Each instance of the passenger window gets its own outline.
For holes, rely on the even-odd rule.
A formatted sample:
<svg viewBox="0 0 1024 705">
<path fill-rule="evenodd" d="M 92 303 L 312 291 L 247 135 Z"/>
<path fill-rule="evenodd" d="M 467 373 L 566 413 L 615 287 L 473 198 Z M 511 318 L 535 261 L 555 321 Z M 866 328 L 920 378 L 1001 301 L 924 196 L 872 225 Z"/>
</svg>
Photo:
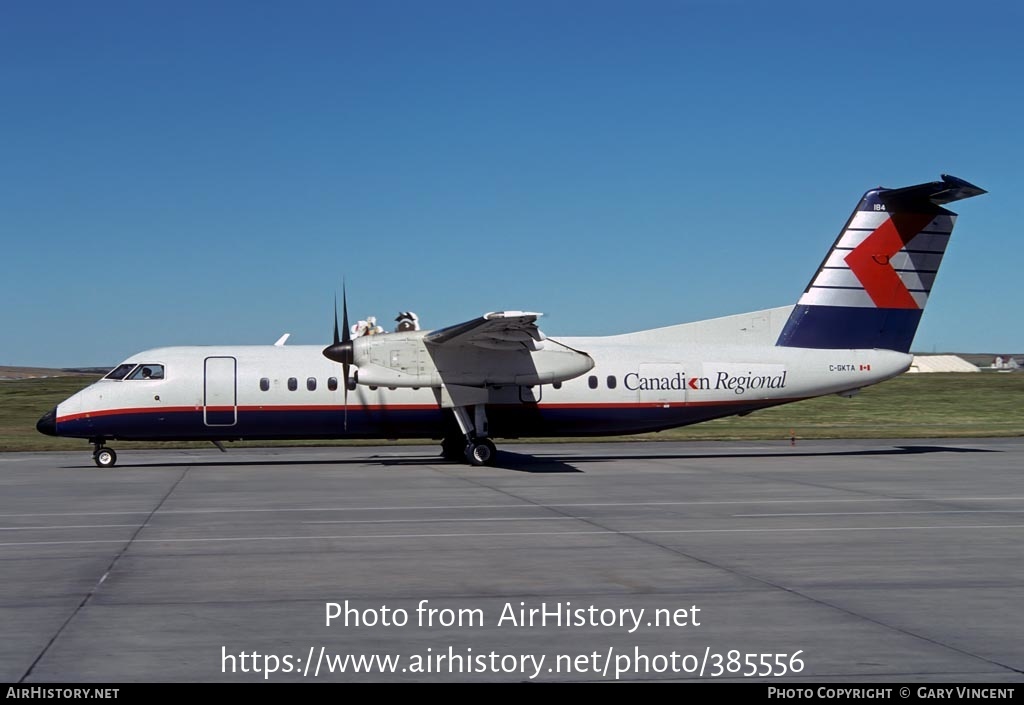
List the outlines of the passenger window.
<svg viewBox="0 0 1024 705">
<path fill-rule="evenodd" d="M 355 378 L 350 378 L 347 383 L 348 391 L 355 391 L 357 387 L 357 382 Z"/>
<path fill-rule="evenodd" d="M 127 378 L 131 380 L 160 380 L 164 378 L 164 366 L 157 364 L 147 364 L 143 363 Z"/>
<path fill-rule="evenodd" d="M 261 378 L 259 385 L 261 391 L 265 392 L 269 391 L 270 387 L 270 382 L 269 378 Z"/>
<path fill-rule="evenodd" d="M 588 376 L 588 385 L 590 389 L 597 389 L 598 385 L 598 379 L 595 375 Z"/>
<path fill-rule="evenodd" d="M 328 387 L 329 391 L 336 391 L 338 387 L 338 379 L 335 377 L 330 377 L 328 380 Z"/>
<path fill-rule="evenodd" d="M 306 386 L 308 391 L 315 391 L 317 386 L 316 378 L 312 377 L 307 378 Z"/>
<path fill-rule="evenodd" d="M 557 390 L 557 389 L 561 389 L 562 385 L 562 382 L 558 381 L 560 382 L 554 382 L 552 385 L 553 388 Z"/>
<path fill-rule="evenodd" d="M 289 378 L 287 384 L 289 391 L 296 391 L 298 386 L 296 378 L 292 377 L 293 378 Z"/>
<path fill-rule="evenodd" d="M 606 381 L 609 389 L 615 389 L 617 385 L 617 381 L 615 375 L 609 375 Z"/>
<path fill-rule="evenodd" d="M 122 380 L 130 371 L 136 367 L 136 363 L 132 363 L 128 364 L 122 364 L 115 368 L 106 375 L 103 379 Z"/>
<path fill-rule="evenodd" d="M 377 391 L 378 387 L 374 385 L 370 385 L 369 388 L 372 391 Z"/>
</svg>

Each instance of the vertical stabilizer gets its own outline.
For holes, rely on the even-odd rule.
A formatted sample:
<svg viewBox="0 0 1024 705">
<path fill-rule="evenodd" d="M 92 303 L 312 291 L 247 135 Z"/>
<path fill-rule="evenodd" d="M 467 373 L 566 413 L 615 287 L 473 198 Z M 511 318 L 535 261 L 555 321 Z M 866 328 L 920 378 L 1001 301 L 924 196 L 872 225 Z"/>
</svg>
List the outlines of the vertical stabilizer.
<svg viewBox="0 0 1024 705">
<path fill-rule="evenodd" d="M 908 353 L 956 220 L 956 214 L 942 207 L 948 203 L 987 192 L 955 177 L 942 174 L 941 180 L 898 189 L 873 189 L 864 195 L 794 309 L 777 342 L 780 346 L 825 349 L 886 349 Z"/>
</svg>

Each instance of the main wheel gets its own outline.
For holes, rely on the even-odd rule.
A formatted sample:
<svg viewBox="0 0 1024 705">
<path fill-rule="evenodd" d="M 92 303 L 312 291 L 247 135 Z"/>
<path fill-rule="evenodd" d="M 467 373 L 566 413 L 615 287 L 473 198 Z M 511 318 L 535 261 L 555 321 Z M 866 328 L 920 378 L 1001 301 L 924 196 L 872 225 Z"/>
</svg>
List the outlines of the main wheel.
<svg viewBox="0 0 1024 705">
<path fill-rule="evenodd" d="M 493 465 L 496 455 L 496 448 L 494 444 L 490 439 L 485 438 L 483 439 L 477 439 L 475 442 L 468 444 L 465 450 L 465 458 L 470 465 L 477 466 Z"/>
<path fill-rule="evenodd" d="M 94 454 L 94 461 L 97 466 L 101 468 L 108 468 L 112 467 L 116 464 L 117 458 L 116 452 L 114 450 L 107 448 L 99 448 Z"/>
</svg>

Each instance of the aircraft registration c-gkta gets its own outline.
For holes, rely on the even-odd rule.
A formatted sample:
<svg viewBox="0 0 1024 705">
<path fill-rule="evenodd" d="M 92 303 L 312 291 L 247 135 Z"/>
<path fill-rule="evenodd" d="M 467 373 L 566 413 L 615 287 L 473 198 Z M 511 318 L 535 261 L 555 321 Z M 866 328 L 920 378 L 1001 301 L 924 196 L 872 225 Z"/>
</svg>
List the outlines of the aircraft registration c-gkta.
<svg viewBox="0 0 1024 705">
<path fill-rule="evenodd" d="M 548 338 L 537 328 L 538 313 L 503 311 L 434 331 L 417 330 L 351 337 L 345 300 L 343 336 L 339 337 L 336 313 L 333 343 L 327 347 L 286 345 L 158 348 L 133 355 L 100 380 L 69 398 L 38 420 L 37 429 L 46 435 L 89 439 L 97 466 L 113 467 L 117 456 L 107 441 L 208 440 L 218 445 L 229 440 L 442 438 L 442 456 L 476 465 L 494 464 L 496 455 L 492 438 L 619 435 L 663 430 L 829 394 L 847 394 L 906 372 L 912 360 L 909 350 L 957 216 L 942 206 L 986 192 L 958 178 L 942 174 L 941 180 L 902 188 L 869 190 L 860 201 L 796 305 L 625 334 L 602 337 Z"/>
</svg>

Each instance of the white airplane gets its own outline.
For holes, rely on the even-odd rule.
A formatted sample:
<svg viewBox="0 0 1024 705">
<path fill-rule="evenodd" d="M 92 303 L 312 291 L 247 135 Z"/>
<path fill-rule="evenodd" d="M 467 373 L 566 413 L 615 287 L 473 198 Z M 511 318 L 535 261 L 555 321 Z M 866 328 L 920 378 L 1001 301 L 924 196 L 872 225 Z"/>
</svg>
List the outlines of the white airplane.
<svg viewBox="0 0 1024 705">
<path fill-rule="evenodd" d="M 834 393 L 845 395 L 906 372 L 911 363 L 910 347 L 957 216 L 942 205 L 987 192 L 958 178 L 942 174 L 941 180 L 902 188 L 869 190 L 862 198 L 798 302 L 790 306 L 608 337 L 548 338 L 537 327 L 538 312 L 502 311 L 434 331 L 413 330 L 352 338 L 344 300 L 344 336 L 339 338 L 336 313 L 333 343 L 327 347 L 274 345 L 256 346 L 155 348 L 132 356 L 100 380 L 69 398 L 41 418 L 36 427 L 44 434 L 89 439 L 97 466 L 112 467 L 118 456 L 106 443 L 112 440 L 210 440 L 223 450 L 223 440 L 442 438 L 442 456 L 476 465 L 494 464 L 496 453 L 492 438 L 619 435 L 657 431 Z"/>
</svg>

